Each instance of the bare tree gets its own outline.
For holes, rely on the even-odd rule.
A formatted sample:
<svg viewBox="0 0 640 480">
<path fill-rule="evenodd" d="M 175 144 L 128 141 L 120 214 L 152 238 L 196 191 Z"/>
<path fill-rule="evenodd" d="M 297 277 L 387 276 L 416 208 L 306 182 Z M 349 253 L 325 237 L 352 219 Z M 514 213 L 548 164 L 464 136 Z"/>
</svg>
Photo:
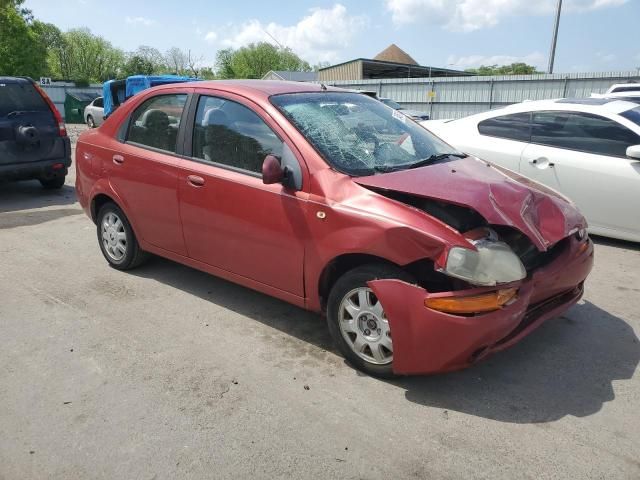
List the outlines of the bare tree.
<svg viewBox="0 0 640 480">
<path fill-rule="evenodd" d="M 177 47 L 173 47 L 167 51 L 165 55 L 165 61 L 169 69 L 174 73 L 178 75 L 184 74 L 187 69 L 189 59 L 187 54 L 183 51 Z"/>
</svg>

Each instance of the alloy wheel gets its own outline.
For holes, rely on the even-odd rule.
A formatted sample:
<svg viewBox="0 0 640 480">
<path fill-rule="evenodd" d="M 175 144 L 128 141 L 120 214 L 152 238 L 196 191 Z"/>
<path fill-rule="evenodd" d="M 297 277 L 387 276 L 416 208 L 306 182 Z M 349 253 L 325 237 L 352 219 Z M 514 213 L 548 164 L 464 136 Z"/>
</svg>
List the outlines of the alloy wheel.
<svg viewBox="0 0 640 480">
<path fill-rule="evenodd" d="M 127 235 L 122 221 L 116 213 L 112 212 L 108 212 L 103 218 L 101 232 L 102 230 L 102 242 L 105 251 L 110 258 L 116 262 L 120 262 L 126 254 L 127 250 Z"/>
<path fill-rule="evenodd" d="M 367 362 L 378 365 L 385 365 L 391 363 L 393 359 L 393 351 L 390 328 L 381 304 L 371 289 L 367 287 L 359 287 L 348 292 L 341 301 L 339 309 L 339 324 L 342 335 L 354 353 Z"/>
</svg>

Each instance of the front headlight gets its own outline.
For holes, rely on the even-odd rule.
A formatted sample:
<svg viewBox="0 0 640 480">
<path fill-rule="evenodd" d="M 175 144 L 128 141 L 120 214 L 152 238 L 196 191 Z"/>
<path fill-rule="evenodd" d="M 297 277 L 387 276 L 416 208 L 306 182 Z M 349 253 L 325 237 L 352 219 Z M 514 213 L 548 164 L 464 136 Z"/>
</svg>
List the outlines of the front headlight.
<svg viewBox="0 0 640 480">
<path fill-rule="evenodd" d="M 518 257 L 505 242 L 484 239 L 473 243 L 478 251 L 457 247 L 452 247 L 449 252 L 444 273 L 450 276 L 464 280 L 472 284 L 482 286 L 494 286 L 498 284 L 517 281 L 526 277 L 526 270 Z"/>
</svg>

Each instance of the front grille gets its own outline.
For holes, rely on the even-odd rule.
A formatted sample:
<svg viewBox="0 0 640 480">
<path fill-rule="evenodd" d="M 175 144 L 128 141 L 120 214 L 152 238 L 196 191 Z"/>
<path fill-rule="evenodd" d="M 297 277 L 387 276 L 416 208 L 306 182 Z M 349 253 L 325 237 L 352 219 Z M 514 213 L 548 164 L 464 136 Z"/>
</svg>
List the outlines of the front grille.
<svg viewBox="0 0 640 480">
<path fill-rule="evenodd" d="M 568 291 L 559 294 L 532 305 L 527 310 L 522 320 L 514 330 L 509 335 L 498 342 L 496 346 L 506 343 L 519 334 L 544 314 L 559 306 L 571 301 L 578 296 L 581 295 L 584 287 L 584 283 L 582 283 Z"/>
</svg>

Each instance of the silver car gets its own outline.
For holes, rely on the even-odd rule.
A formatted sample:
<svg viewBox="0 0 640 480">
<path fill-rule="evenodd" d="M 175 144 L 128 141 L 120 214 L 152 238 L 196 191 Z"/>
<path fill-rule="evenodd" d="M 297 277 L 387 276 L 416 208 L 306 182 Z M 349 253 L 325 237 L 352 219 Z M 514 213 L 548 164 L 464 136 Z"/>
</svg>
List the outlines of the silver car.
<svg viewBox="0 0 640 480">
<path fill-rule="evenodd" d="M 84 116 L 85 122 L 90 128 L 94 128 L 99 126 L 103 123 L 104 119 L 104 104 L 103 97 L 97 97 L 85 108 L 84 112 Z"/>
</svg>

